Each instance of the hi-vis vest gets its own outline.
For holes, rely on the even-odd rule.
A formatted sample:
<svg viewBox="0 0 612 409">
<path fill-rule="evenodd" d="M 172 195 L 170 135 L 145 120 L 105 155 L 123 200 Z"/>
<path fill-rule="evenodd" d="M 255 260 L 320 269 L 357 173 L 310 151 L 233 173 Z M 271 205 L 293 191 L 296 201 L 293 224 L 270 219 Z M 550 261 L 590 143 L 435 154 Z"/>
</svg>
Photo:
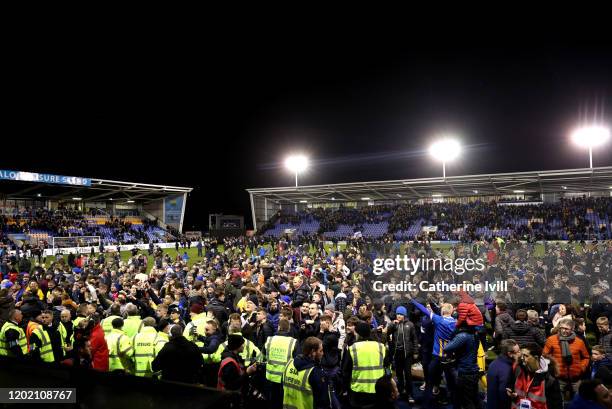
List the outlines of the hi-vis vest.
<svg viewBox="0 0 612 409">
<path fill-rule="evenodd" d="M 53 362 L 55 361 L 51 342 L 49 334 L 39 325 L 33 332 L 39 338 L 41 342 L 40 355 L 42 362 Z"/>
<path fill-rule="evenodd" d="M 58 326 L 58 331 L 60 335 L 62 349 L 63 351 L 63 347 L 67 345 L 67 331 L 62 321 L 61 323 L 61 320 Z"/>
<path fill-rule="evenodd" d="M 162 331 L 158 331 L 158 338 L 156 339 L 155 346 L 155 356 L 157 356 L 166 343 L 169 341 L 169 335 Z"/>
<path fill-rule="evenodd" d="M 121 318 L 120 316 L 112 315 L 110 316 L 109 316 L 103 320 L 102 319 L 101 325 L 105 336 L 109 334 L 113 328 L 112 325 L 112 321 L 117 318 Z M 124 324 L 125 326 L 125 321 Z"/>
<path fill-rule="evenodd" d="M 19 327 L 12 322 L 9 321 L 5 322 L 0 331 L 0 356 L 13 356 L 13 354 L 9 349 L 8 342 L 6 338 L 6 332 L 11 329 L 15 330 L 19 333 L 18 344 L 21 349 L 23 355 L 26 355 L 28 352 L 27 342 L 25 333 L 22 328 Z"/>
<path fill-rule="evenodd" d="M 142 329 L 143 325 L 141 318 L 137 316 L 128 316 L 124 321 L 124 325 L 122 329 L 125 334 L 131 339 L 133 339 L 135 335 L 139 333 Z M 111 326 L 112 328 L 112 323 Z"/>
<path fill-rule="evenodd" d="M 286 336 L 274 335 L 276 336 L 269 337 L 265 345 L 266 357 L 266 379 L 272 382 L 281 383 L 285 367 L 292 357 L 296 342 L 296 339 Z"/>
<path fill-rule="evenodd" d="M 517 364 L 514 364 L 515 387 L 514 390 L 518 397 L 512 402 L 511 409 L 518 409 L 520 406 L 520 399 L 526 399 L 530 401 L 532 409 L 546 409 L 545 380 L 543 376 L 538 384 L 534 382 L 534 375 L 529 374 Z"/>
<path fill-rule="evenodd" d="M 193 342 L 199 347 L 201 347 L 204 345 L 202 341 L 197 341 L 197 337 L 191 335 L 190 333 L 193 326 L 195 326 L 197 331 L 197 335 L 205 336 L 205 325 L 207 320 L 206 313 L 202 313 L 197 315 L 196 315 L 192 321 L 186 325 L 183 334 L 184 337 Z"/>
<path fill-rule="evenodd" d="M 120 370 L 131 370 L 131 358 L 133 351 L 132 343 L 129 337 L 122 331 L 114 328 L 109 335 L 105 336 L 109 351 L 109 371 Z"/>
<path fill-rule="evenodd" d="M 353 344 L 349 349 L 350 356 L 353 362 L 352 377 L 350 387 L 353 392 L 375 393 L 375 382 L 384 375 L 384 362 L 385 348 L 382 344 L 375 341 L 360 341 Z"/>
<path fill-rule="evenodd" d="M 253 342 L 245 338 L 244 337 L 245 345 L 243 351 L 238 355 L 243 359 L 245 363 L 245 367 L 249 366 L 260 356 L 261 352 Z M 227 346 L 228 342 L 224 341 L 218 348 L 214 354 L 209 355 L 211 363 L 217 363 L 221 362 L 221 357 L 223 352 Z M 239 332 L 233 334 L 239 335 L 243 335 Z M 253 351 L 255 354 L 255 358 L 253 358 Z"/>
<path fill-rule="evenodd" d="M 152 373 L 151 364 L 155 357 L 156 351 L 156 343 L 159 336 L 154 327 L 144 327 L 141 332 L 134 337 L 133 349 L 134 347 L 135 375 L 139 376 L 151 377 Z"/>
<path fill-rule="evenodd" d="M 309 382 L 309 377 L 314 367 L 299 371 L 295 368 L 293 359 L 291 359 L 285 369 L 283 377 L 283 388 L 284 392 L 283 401 L 283 409 L 309 409 L 314 407 L 313 400 L 313 393 L 312 388 Z"/>
</svg>

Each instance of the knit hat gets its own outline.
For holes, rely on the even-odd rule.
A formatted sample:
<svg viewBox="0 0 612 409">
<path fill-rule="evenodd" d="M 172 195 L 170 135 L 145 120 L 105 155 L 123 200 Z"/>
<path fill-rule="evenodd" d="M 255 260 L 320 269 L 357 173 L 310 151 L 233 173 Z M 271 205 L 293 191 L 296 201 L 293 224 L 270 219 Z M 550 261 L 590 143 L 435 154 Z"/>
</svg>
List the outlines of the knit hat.
<svg viewBox="0 0 612 409">
<path fill-rule="evenodd" d="M 291 299 L 290 297 L 285 295 L 286 296 L 282 296 L 281 295 L 280 300 L 283 302 L 287 304 L 291 304 Z"/>
<path fill-rule="evenodd" d="M 332 304 L 327 304 L 326 306 L 325 304 L 324 310 L 335 311 L 335 306 Z"/>
<path fill-rule="evenodd" d="M 190 308 L 190 312 L 196 314 L 201 314 L 204 310 L 202 305 L 200 304 L 192 304 Z"/>
<path fill-rule="evenodd" d="M 356 324 L 355 329 L 356 333 L 362 338 L 366 338 L 367 339 L 370 337 L 371 333 L 371 329 L 369 324 L 365 322 L 360 322 Z"/>
<path fill-rule="evenodd" d="M 396 315 L 403 315 L 405 318 L 407 315 L 407 311 L 405 307 L 403 306 L 398 306 L 396 309 Z"/>
<path fill-rule="evenodd" d="M 240 335 L 236 334 L 232 334 L 228 336 L 228 340 L 227 349 L 231 351 L 233 351 L 237 349 L 242 345 L 243 345 L 245 341 L 243 337 Z"/>
</svg>

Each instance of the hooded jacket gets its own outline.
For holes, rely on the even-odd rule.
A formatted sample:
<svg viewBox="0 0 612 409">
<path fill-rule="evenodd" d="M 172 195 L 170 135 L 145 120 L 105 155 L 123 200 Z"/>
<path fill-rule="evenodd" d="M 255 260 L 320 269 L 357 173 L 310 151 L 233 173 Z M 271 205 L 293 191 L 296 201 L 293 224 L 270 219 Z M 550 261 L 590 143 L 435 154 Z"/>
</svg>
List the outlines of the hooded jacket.
<svg viewBox="0 0 612 409">
<path fill-rule="evenodd" d="M 474 301 L 465 291 L 461 291 L 459 294 L 461 298 L 459 304 L 457 308 L 458 316 L 456 327 L 458 328 L 465 322 L 470 326 L 480 326 L 484 325 L 484 320 L 482 314 L 476 305 Z"/>
<path fill-rule="evenodd" d="M 296 370 L 301 371 L 306 369 L 313 368 L 308 380 L 312 389 L 313 395 L 313 403 L 314 409 L 327 409 L 331 407 L 330 394 L 328 386 L 328 382 L 320 366 L 311 359 L 302 355 L 298 355 L 293 361 Z"/>
<path fill-rule="evenodd" d="M 496 316 L 495 321 L 495 333 L 496 337 L 502 337 L 506 329 L 510 327 L 514 323 L 514 319 L 512 317 L 506 310 Z"/>
</svg>

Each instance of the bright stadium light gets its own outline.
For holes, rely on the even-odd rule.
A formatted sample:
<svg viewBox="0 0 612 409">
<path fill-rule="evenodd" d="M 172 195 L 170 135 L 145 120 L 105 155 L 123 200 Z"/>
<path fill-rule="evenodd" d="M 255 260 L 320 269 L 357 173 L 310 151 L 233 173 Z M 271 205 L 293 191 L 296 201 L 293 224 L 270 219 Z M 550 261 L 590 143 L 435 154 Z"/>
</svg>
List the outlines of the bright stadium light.
<svg viewBox="0 0 612 409">
<path fill-rule="evenodd" d="M 287 169 L 294 173 L 295 173 L 295 186 L 298 187 L 298 173 L 302 172 L 307 169 L 308 165 L 308 158 L 303 155 L 293 155 L 288 157 L 285 161 L 285 165 Z"/>
<path fill-rule="evenodd" d="M 607 127 L 601 126 L 587 126 L 576 129 L 572 134 L 571 137 L 575 144 L 581 147 L 589 149 L 590 168 L 593 168 L 592 152 L 593 148 L 602 145 L 608 141 L 610 137 L 610 131 Z"/>
<path fill-rule="evenodd" d="M 457 140 L 449 138 L 444 138 L 434 143 L 430 146 L 429 151 L 430 155 L 436 160 L 441 161 L 443 165 L 443 178 L 446 178 L 446 162 L 451 161 L 457 158 L 461 152 L 461 145 Z"/>
<path fill-rule="evenodd" d="M 79 197 L 73 197 L 72 200 L 75 201 L 80 201 L 83 199 Z"/>
</svg>

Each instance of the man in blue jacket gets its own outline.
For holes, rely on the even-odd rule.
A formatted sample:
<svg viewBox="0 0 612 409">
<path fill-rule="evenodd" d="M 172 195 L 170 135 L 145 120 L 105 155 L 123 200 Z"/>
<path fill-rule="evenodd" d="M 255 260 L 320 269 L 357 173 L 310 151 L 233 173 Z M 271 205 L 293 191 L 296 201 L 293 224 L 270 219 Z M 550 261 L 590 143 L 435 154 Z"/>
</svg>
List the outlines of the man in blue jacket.
<svg viewBox="0 0 612 409">
<path fill-rule="evenodd" d="M 449 354 L 453 354 L 457 362 L 457 381 L 453 395 L 453 407 L 456 409 L 480 409 L 481 405 L 478 394 L 478 382 L 480 378 L 479 369 L 477 362 L 478 349 L 479 345 L 479 337 L 474 328 L 465 323 L 457 329 L 457 333 L 451 341 L 444 347 L 444 354 L 448 357 Z"/>
<path fill-rule="evenodd" d="M 433 347 L 431 360 L 428 366 L 423 406 L 426 408 L 430 408 L 434 406 L 433 397 L 437 390 L 442 378 L 442 371 L 445 375 L 449 393 L 453 393 L 455 385 L 455 374 L 451 367 L 447 366 L 443 368 L 441 364 L 441 359 L 444 354 L 445 347 L 450 340 L 455 330 L 456 320 L 451 316 L 453 312 L 453 306 L 450 304 L 443 304 L 440 309 L 441 316 L 434 312 L 437 308 L 434 303 L 430 303 L 432 311 L 429 310 L 424 306 L 415 300 L 411 300 L 417 309 L 430 318 L 433 323 L 434 329 Z"/>
<path fill-rule="evenodd" d="M 513 339 L 506 339 L 501 342 L 500 347 L 500 355 L 490 364 L 487 374 L 487 409 L 510 409 L 511 405 L 511 401 L 506 392 L 506 388 L 514 389 L 514 383 L 513 366 L 520 354 L 520 349 L 518 344 Z"/>
</svg>

